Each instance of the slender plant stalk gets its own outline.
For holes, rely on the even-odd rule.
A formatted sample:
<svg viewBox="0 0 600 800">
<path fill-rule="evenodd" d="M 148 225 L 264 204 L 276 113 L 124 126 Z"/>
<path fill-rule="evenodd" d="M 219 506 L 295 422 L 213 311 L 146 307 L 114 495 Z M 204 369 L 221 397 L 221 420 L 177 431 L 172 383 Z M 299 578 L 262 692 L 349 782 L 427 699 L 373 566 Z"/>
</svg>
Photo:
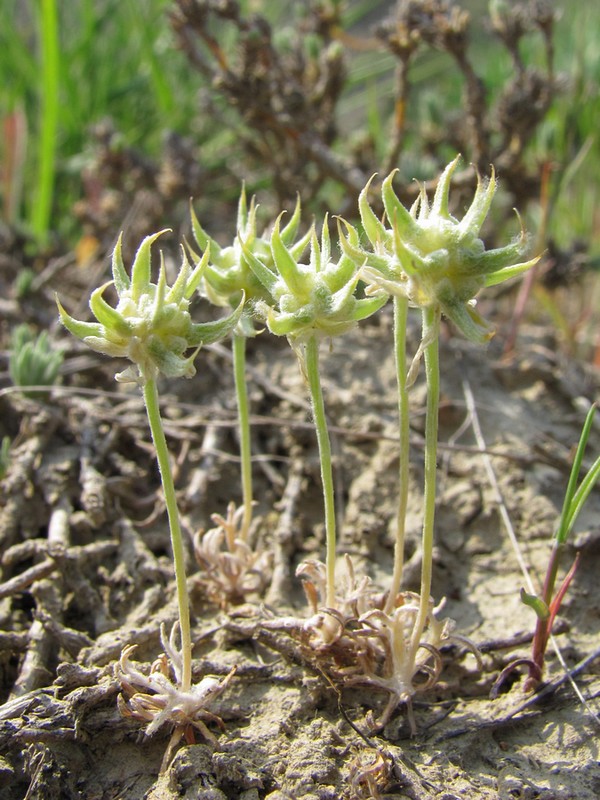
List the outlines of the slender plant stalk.
<svg viewBox="0 0 600 800">
<path fill-rule="evenodd" d="M 423 308 L 423 328 L 422 333 L 425 344 L 424 354 L 427 388 L 427 399 L 424 468 L 424 508 L 422 538 L 422 564 L 419 609 L 411 643 L 412 659 L 414 661 L 426 623 L 428 613 L 431 591 L 436 493 L 439 398 L 440 387 L 439 372 L 439 338 L 440 310 L 438 306 Z"/>
<path fill-rule="evenodd" d="M 400 436 L 399 465 L 399 494 L 394 555 L 394 565 L 391 586 L 385 608 L 386 613 L 390 613 L 395 606 L 396 598 L 400 590 L 404 563 L 405 534 L 409 484 L 409 408 L 407 378 L 406 343 L 406 331 L 408 311 L 408 298 L 394 296 L 394 337 L 395 359 L 398 399 L 399 431 Z"/>
<path fill-rule="evenodd" d="M 573 463 L 562 509 L 559 525 L 555 536 L 542 591 L 541 599 L 547 613 L 538 616 L 532 644 L 532 655 L 529 674 L 524 686 L 525 692 L 535 689 L 541 680 L 543 672 L 546 651 L 556 615 L 577 569 L 579 554 L 555 594 L 555 584 L 562 555 L 570 532 L 591 490 L 600 477 L 600 457 L 598 457 L 577 488 L 585 451 L 597 407 L 595 403 L 589 410 L 582 431 Z"/>
<path fill-rule="evenodd" d="M 42 56 L 40 70 L 42 81 L 40 86 L 41 94 L 41 118 L 39 136 L 37 192 L 32 210 L 31 222 L 34 234 L 42 243 L 47 238 L 52 207 L 55 176 L 55 156 L 59 111 L 59 44 L 57 3 L 53 0 L 40 0 L 39 24 Z"/>
<path fill-rule="evenodd" d="M 246 337 L 233 333 L 233 352 L 234 374 L 237 402 L 240 445 L 241 473 L 244 513 L 240 534 L 243 541 L 247 540 L 252 517 L 253 496 L 250 431 L 249 410 L 246 376 Z"/>
<path fill-rule="evenodd" d="M 314 422 L 316 431 L 319 450 L 321 474 L 324 502 L 326 530 L 326 607 L 335 608 L 335 571 L 336 549 L 336 524 L 333 474 L 332 470 L 331 449 L 319 372 L 319 341 L 314 335 L 307 340 L 305 348 L 305 366 L 309 384 Z"/>
<path fill-rule="evenodd" d="M 594 403 L 588 413 L 582 431 L 574 459 L 564 500 L 559 524 L 555 537 L 542 593 L 542 599 L 549 608 L 552 601 L 561 555 L 571 530 L 591 490 L 600 476 L 600 456 L 596 461 L 577 489 L 577 484 L 582 467 L 585 450 L 590 433 L 597 407 Z"/>
<path fill-rule="evenodd" d="M 143 395 L 149 423 L 157 457 L 168 515 L 175 571 L 181 639 L 182 670 L 181 687 L 184 692 L 191 688 L 191 655 L 192 651 L 190 621 L 190 615 L 185 566 L 185 556 L 176 497 L 170 460 L 160 411 L 156 379 L 146 380 L 143 390 Z"/>
</svg>

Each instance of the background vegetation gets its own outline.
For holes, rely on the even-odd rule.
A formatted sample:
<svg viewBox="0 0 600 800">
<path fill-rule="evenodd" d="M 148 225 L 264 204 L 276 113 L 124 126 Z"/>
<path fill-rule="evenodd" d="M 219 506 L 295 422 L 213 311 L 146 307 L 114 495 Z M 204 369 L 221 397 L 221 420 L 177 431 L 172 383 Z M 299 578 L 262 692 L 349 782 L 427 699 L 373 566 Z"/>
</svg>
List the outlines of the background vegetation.
<svg viewBox="0 0 600 800">
<path fill-rule="evenodd" d="M 234 202 L 242 179 L 263 198 L 282 189 L 264 163 L 274 146 L 265 133 L 265 146 L 261 145 L 260 126 L 240 104 L 212 65 L 200 70 L 183 38 L 205 30 L 190 24 L 192 3 L 163 0 L 74 0 L 66 5 L 52 0 L 5 0 L 0 11 L 0 116 L 1 218 L 21 230 L 36 248 L 79 248 L 84 258 L 99 242 L 103 253 L 126 222 L 123 209 L 137 208 L 141 190 L 160 195 L 160 202 L 142 204 L 147 226 L 186 224 L 186 200 L 191 194 L 214 213 Z M 600 180 L 600 45 L 596 33 L 600 24 L 598 4 L 559 2 L 553 37 L 552 101 L 532 126 L 521 163 L 529 170 L 523 185 L 535 178 L 530 202 L 511 202 L 526 209 L 528 228 L 537 231 L 539 248 L 547 247 L 557 272 L 548 283 L 569 283 L 581 269 L 587 274 L 585 295 L 593 300 L 583 310 L 557 304 L 555 296 L 538 292 L 538 298 L 566 339 L 589 338 L 589 321 L 597 322 L 598 281 L 593 273 L 600 256 L 600 232 L 597 197 Z M 360 0 L 271 4 L 255 0 L 243 0 L 238 4 L 243 18 L 256 13 L 268 17 L 273 27 L 272 43 L 284 62 L 281 75 L 302 57 L 304 72 L 316 67 L 329 81 L 330 102 L 315 108 L 324 127 L 322 139 L 340 162 L 369 171 L 382 166 L 398 113 L 398 58 L 377 38 L 373 28 L 396 4 Z M 399 164 L 406 180 L 431 178 L 456 150 L 454 127 L 460 127 L 465 81 L 444 46 L 421 47 L 410 60 L 411 89 L 402 112 L 406 125 Z M 473 69 L 483 81 L 487 98 L 500 98 L 515 74 L 515 51 L 525 70 L 543 70 L 547 65 L 547 43 L 538 30 L 526 33 L 511 53 L 492 31 L 486 0 L 463 0 L 458 7 L 471 13 L 469 55 Z M 349 183 L 319 168 L 295 174 L 292 166 L 281 182 L 293 191 L 300 185 L 306 205 L 321 201 L 343 211 Z M 201 42 L 217 64 L 225 53 L 230 70 L 256 31 L 245 32 L 226 18 L 216 18 L 205 25 L 212 39 Z M 490 8 L 517 12 L 528 3 L 495 2 Z M 572 331 L 572 316 L 585 319 L 586 334 Z M 343 50 L 344 66 L 334 67 L 338 47 Z M 499 109 L 488 107 L 490 126 Z M 305 31 L 300 47 L 295 41 L 298 29 Z M 508 177 L 514 193 L 518 177 Z M 544 7 L 541 0 L 528 6 Z"/>
</svg>

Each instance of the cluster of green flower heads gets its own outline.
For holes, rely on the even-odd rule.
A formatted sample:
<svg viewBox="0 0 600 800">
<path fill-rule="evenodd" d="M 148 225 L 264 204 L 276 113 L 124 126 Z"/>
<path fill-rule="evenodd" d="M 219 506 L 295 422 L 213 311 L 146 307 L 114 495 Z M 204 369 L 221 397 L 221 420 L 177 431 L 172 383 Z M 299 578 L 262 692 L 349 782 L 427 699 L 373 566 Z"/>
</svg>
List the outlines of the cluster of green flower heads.
<svg viewBox="0 0 600 800">
<path fill-rule="evenodd" d="M 57 301 L 62 324 L 96 351 L 132 362 L 116 379 L 141 384 L 162 478 L 171 531 L 178 599 L 181 652 L 163 637 L 165 650 L 175 668 L 176 686 L 164 672 L 154 682 L 127 662 L 132 648 L 126 648 L 120 663 L 124 690 L 138 687 L 128 701 L 126 713 L 150 722 L 149 733 L 167 719 L 175 724 L 175 735 L 182 735 L 187 725 L 195 725 L 210 739 L 203 719 L 217 719 L 204 706 L 225 687 L 233 671 L 222 682 L 209 677 L 192 687 L 192 646 L 183 544 L 174 485 L 158 400 L 157 377 L 191 377 L 195 372 L 194 361 L 200 347 L 233 333 L 234 377 L 238 396 L 244 505 L 237 513 L 232 505 L 227 518 L 215 517 L 219 526 L 203 536 L 197 549 L 201 561 L 216 573 L 215 583 L 239 598 L 256 589 L 253 573 L 263 568 L 248 542 L 252 504 L 249 423 L 244 371 L 246 339 L 264 326 L 275 335 L 286 337 L 300 358 L 309 387 L 320 455 L 327 542 L 327 564 L 300 568 L 312 582 L 313 617 L 300 627 L 313 632 L 320 646 L 348 647 L 362 666 L 347 674 L 347 685 L 362 683 L 384 689 L 391 695 L 380 724 L 384 725 L 400 702 L 410 706 L 412 694 L 436 683 L 442 664 L 439 647 L 450 640 L 450 622 L 438 622 L 430 596 L 439 397 L 438 321 L 443 313 L 468 339 L 482 344 L 491 336 L 490 328 L 473 307 L 478 291 L 522 273 L 537 260 L 523 261 L 528 243 L 525 232 L 504 247 L 488 250 L 479 235 L 497 188 L 495 176 L 478 180 L 473 201 L 460 221 L 450 213 L 449 192 L 458 157 L 441 174 L 431 203 L 424 189 L 410 210 L 402 205 L 392 187 L 394 171 L 380 185 L 385 214 L 379 219 L 369 204 L 370 179 L 358 198 L 363 234 L 342 219 L 337 221 L 338 247 L 333 250 L 327 214 L 318 237 L 315 223 L 302 235 L 300 200 L 284 228 L 280 214 L 269 234 L 258 235 L 255 199 L 248 205 L 244 188 L 239 201 L 236 236 L 231 246 L 221 247 L 203 228 L 191 209 L 193 235 L 202 255 L 182 246 L 182 263 L 172 287 L 167 284 L 167 271 L 162 253 L 158 280 L 152 281 L 151 246 L 166 230 L 144 238 L 134 258 L 130 276 L 124 267 L 120 236 L 112 257 L 112 280 L 92 292 L 89 304 L 96 321 L 77 321 Z M 382 610 L 380 599 L 370 606 L 369 580 L 355 581 L 351 561 L 347 558 L 347 597 L 340 602 L 335 580 L 336 520 L 331 451 L 319 374 L 319 340 L 340 335 L 379 310 L 392 294 L 395 298 L 395 330 L 401 440 L 407 442 L 402 464 L 408 461 L 408 410 L 405 350 L 406 316 L 409 304 L 423 311 L 423 341 L 428 397 L 426 421 L 422 581 L 420 595 L 398 594 L 403 559 L 395 557 L 392 603 Z M 196 291 L 229 313 L 222 320 L 194 323 L 189 309 Z M 403 553 L 406 503 L 401 499 L 398 521 L 397 552 Z M 401 474 L 401 497 L 408 496 L 408 470 Z M 114 307 L 104 297 L 111 284 L 118 299 Z M 326 604 L 322 614 L 317 601 Z"/>
<path fill-rule="evenodd" d="M 162 373 L 169 377 L 193 375 L 195 354 L 203 343 L 213 342 L 233 331 L 244 336 L 256 335 L 256 322 L 297 345 L 311 337 L 326 338 L 342 334 L 383 306 L 390 294 L 405 296 L 411 305 L 422 308 L 437 307 L 468 339 L 481 343 L 490 338 L 491 330 L 475 309 L 474 299 L 480 290 L 519 275 L 537 260 L 523 261 L 529 243 L 524 232 L 508 245 L 488 251 L 479 235 L 497 188 L 494 172 L 487 181 L 479 178 L 473 201 L 460 221 L 449 211 L 449 190 L 459 156 L 441 174 L 431 203 L 424 189 L 410 210 L 404 207 L 391 187 L 396 170 L 382 182 L 381 193 L 386 215 L 380 220 L 367 202 L 372 178 L 358 197 L 364 237 L 362 242 L 358 230 L 343 220 L 338 221 L 340 255 L 334 259 L 327 215 L 318 238 L 314 223 L 306 233 L 299 235 L 301 208 L 299 199 L 285 228 L 279 215 L 270 234 L 257 234 L 257 206 L 253 197 L 248 205 L 244 188 L 238 205 L 237 232 L 232 245 L 223 248 L 204 231 L 192 209 L 192 228 L 201 256 L 188 249 L 197 266 L 192 267 L 185 253 L 175 284 L 168 288 L 162 256 L 158 282 L 151 283 L 150 246 L 165 230 L 145 238 L 137 251 L 129 278 L 122 262 L 120 237 L 112 256 L 112 280 L 119 299 L 115 309 L 103 297 L 109 283 L 92 292 L 90 307 L 98 322 L 77 322 L 59 305 L 61 320 L 71 332 L 99 352 L 128 358 L 136 365 L 116 376 L 121 380 L 137 380 L 142 383 Z M 215 305 L 232 309 L 230 316 L 216 322 L 193 323 L 189 311 L 190 300 L 197 289 Z"/>
<path fill-rule="evenodd" d="M 194 362 L 197 352 L 203 344 L 212 343 L 226 336 L 238 322 L 243 308 L 243 296 L 234 312 L 227 318 L 213 322 L 199 323 L 192 322 L 189 308 L 192 297 L 198 287 L 210 256 L 209 248 L 193 270 L 183 250 L 182 265 L 172 287 L 167 285 L 165 264 L 163 254 L 157 283 L 151 282 L 151 245 L 165 230 L 144 238 L 135 256 L 130 277 L 124 268 L 120 236 L 114 249 L 112 261 L 112 280 L 94 291 L 88 304 L 98 322 L 82 322 L 71 317 L 57 300 L 61 321 L 70 332 L 96 351 L 116 357 L 127 357 L 133 364 L 116 376 L 118 381 L 135 381 L 143 385 L 149 380 L 155 380 L 159 373 L 169 377 L 191 377 L 195 373 Z M 113 308 L 104 298 L 104 291 L 113 284 L 118 297 L 117 307 Z M 194 353 L 186 355 L 193 347 Z"/>
<path fill-rule="evenodd" d="M 486 250 L 480 231 L 490 209 L 497 187 L 494 170 L 487 181 L 477 175 L 477 187 L 471 205 L 459 221 L 449 211 L 449 195 L 452 177 L 460 159 L 458 155 L 446 168 L 439 179 L 433 199 L 430 203 L 424 186 L 410 210 L 404 207 L 393 190 L 392 183 L 397 171 L 393 171 L 382 183 L 381 191 L 386 220 L 382 221 L 375 215 L 367 200 L 372 178 L 360 194 L 359 207 L 363 227 L 369 243 L 369 248 L 356 247 L 356 231 L 347 224 L 348 235 L 340 240 L 343 250 L 358 261 L 362 260 L 361 276 L 377 290 L 383 289 L 393 295 L 405 296 L 412 306 L 422 308 L 437 307 L 470 341 L 484 344 L 493 334 L 489 325 L 475 310 L 475 297 L 481 289 L 498 284 L 520 274 L 536 263 L 537 258 L 522 262 L 528 248 L 528 238 L 522 228 L 520 235 L 504 247 Z"/>
<path fill-rule="evenodd" d="M 383 291 L 372 297 L 357 298 L 356 290 L 359 279 L 359 266 L 354 259 L 342 253 L 336 262 L 332 257 L 327 215 L 323 224 L 320 243 L 313 224 L 310 230 L 309 259 L 301 260 L 303 251 L 296 247 L 287 247 L 280 229 L 281 215 L 274 225 L 270 243 L 271 263 L 258 257 L 243 243 L 243 251 L 251 268 L 269 294 L 269 300 L 261 300 L 256 305 L 256 311 L 265 320 L 270 331 L 277 336 L 287 336 L 291 343 L 298 344 L 310 337 L 329 338 L 346 332 L 358 322 L 374 313 L 386 302 L 387 296 Z"/>
<path fill-rule="evenodd" d="M 223 247 L 204 230 L 191 207 L 192 228 L 195 240 L 204 255 L 210 250 L 210 260 L 204 272 L 199 291 L 216 306 L 236 308 L 244 295 L 246 301 L 246 309 L 238 324 L 237 332 L 241 335 L 252 336 L 257 333 L 254 323 L 254 309 L 256 304 L 270 299 L 269 293 L 248 263 L 248 252 L 268 265 L 269 269 L 274 269 L 270 236 L 258 236 L 256 216 L 258 207 L 253 196 L 248 207 L 245 189 L 243 186 L 238 204 L 236 236 L 231 246 Z M 306 247 L 310 237 L 309 232 L 296 241 L 301 218 L 301 205 L 299 197 L 288 225 L 281 232 L 281 238 L 294 254 L 300 254 Z M 190 248 L 191 253 L 197 261 L 200 257 Z"/>
</svg>

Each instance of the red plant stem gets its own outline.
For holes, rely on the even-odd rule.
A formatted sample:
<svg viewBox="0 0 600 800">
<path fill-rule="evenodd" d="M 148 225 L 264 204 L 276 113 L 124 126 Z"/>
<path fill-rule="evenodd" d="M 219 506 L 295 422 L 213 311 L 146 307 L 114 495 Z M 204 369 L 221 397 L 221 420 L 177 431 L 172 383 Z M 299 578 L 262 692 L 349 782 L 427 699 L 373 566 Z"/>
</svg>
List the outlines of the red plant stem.
<svg viewBox="0 0 600 800">
<path fill-rule="evenodd" d="M 575 558 L 574 562 L 553 599 L 552 599 L 560 555 L 564 545 L 555 543 L 552 550 L 543 589 L 543 598 L 550 612 L 547 618 L 538 618 L 532 644 L 532 665 L 524 686 L 526 692 L 535 689 L 539 684 L 542 676 L 546 649 L 556 616 L 559 610 L 565 595 L 574 576 L 579 562 L 579 553 Z"/>
</svg>

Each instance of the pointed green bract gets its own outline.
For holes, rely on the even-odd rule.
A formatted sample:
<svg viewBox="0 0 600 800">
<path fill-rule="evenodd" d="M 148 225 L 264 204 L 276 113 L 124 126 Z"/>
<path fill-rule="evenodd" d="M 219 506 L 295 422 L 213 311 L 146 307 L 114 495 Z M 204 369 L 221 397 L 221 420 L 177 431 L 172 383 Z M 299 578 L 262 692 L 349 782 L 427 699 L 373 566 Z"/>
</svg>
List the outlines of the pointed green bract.
<svg viewBox="0 0 600 800">
<path fill-rule="evenodd" d="M 242 184 L 242 188 L 240 193 L 240 197 L 238 202 L 237 217 L 237 230 L 246 232 L 248 221 L 248 213 L 247 200 L 245 188 L 245 184 Z M 254 202 L 254 198 L 252 198 L 251 205 L 253 206 Z"/>
<path fill-rule="evenodd" d="M 335 268 L 326 270 L 323 278 L 327 286 L 331 292 L 335 293 L 341 290 L 352 281 L 355 286 L 359 279 L 356 262 L 343 251 L 339 261 L 335 264 Z"/>
<path fill-rule="evenodd" d="M 277 275 L 258 258 L 247 246 L 243 241 L 242 244 L 242 249 L 244 256 L 253 272 L 262 284 L 266 291 L 270 293 L 274 291 L 278 281 Z"/>
<path fill-rule="evenodd" d="M 356 321 L 361 321 L 369 317 L 383 307 L 387 301 L 387 296 L 381 292 L 380 295 L 372 297 L 359 299 L 356 301 L 353 313 L 353 319 Z"/>
<path fill-rule="evenodd" d="M 348 237 L 344 235 L 340 227 L 338 229 L 340 247 L 345 256 L 357 265 L 359 269 L 370 266 L 390 278 L 393 277 L 393 270 L 390 269 L 391 266 L 389 256 L 381 256 L 376 253 L 364 250 L 359 246 L 358 235 L 355 229 L 350 225 L 345 220 L 341 219 L 338 224 L 343 223 L 351 232 Z"/>
<path fill-rule="evenodd" d="M 168 316 L 172 316 L 173 308 L 166 308 L 166 295 L 167 291 L 166 278 L 166 271 L 163 252 L 161 250 L 160 257 L 160 266 L 154 301 L 153 319 L 156 323 L 162 317 L 165 310 Z M 185 271 L 185 262 L 181 269 Z"/>
<path fill-rule="evenodd" d="M 402 204 L 394 192 L 392 185 L 393 178 L 398 170 L 396 170 L 389 175 L 384 181 L 382 185 L 382 198 L 387 217 L 393 227 L 400 231 L 403 235 L 414 236 L 418 235 L 418 229 L 415 224 L 415 220 Z M 380 237 L 380 241 L 389 241 L 389 231 L 385 237 Z"/>
<path fill-rule="evenodd" d="M 445 169 L 440 177 L 434 196 L 430 211 L 431 214 L 445 219 L 451 219 L 449 211 L 449 193 L 452 176 L 460 160 L 460 156 L 457 156 Z"/>
<path fill-rule="evenodd" d="M 409 248 L 406 244 L 394 217 L 393 230 L 394 254 L 396 255 L 398 262 L 405 273 L 410 276 L 415 276 L 419 274 L 419 269 L 425 268 L 425 261 L 419 253 Z"/>
<path fill-rule="evenodd" d="M 388 237 L 385 227 L 372 210 L 368 202 L 368 194 L 371 184 L 375 177 L 373 174 L 359 196 L 359 211 L 363 227 L 369 239 L 374 246 L 378 242 L 385 242 Z"/>
<path fill-rule="evenodd" d="M 118 336 L 128 336 L 131 332 L 131 326 L 123 316 L 103 299 L 103 292 L 112 283 L 110 282 L 100 287 L 93 292 L 90 298 L 89 304 L 92 312 L 101 325 L 114 331 Z"/>
<path fill-rule="evenodd" d="M 301 207 L 300 196 L 298 195 L 293 214 L 288 223 L 281 232 L 281 241 L 288 247 L 292 244 L 296 236 L 301 218 Z"/>
<path fill-rule="evenodd" d="M 480 175 L 477 173 L 477 186 L 474 199 L 468 210 L 458 226 L 461 235 L 478 234 L 489 212 L 497 187 L 497 182 L 495 176 L 495 172 L 492 166 L 491 176 L 488 181 L 484 183 Z"/>
<path fill-rule="evenodd" d="M 94 336 L 101 337 L 103 331 L 102 324 L 80 321 L 76 320 L 68 314 L 60 302 L 56 295 L 55 298 L 59 312 L 61 322 L 67 330 L 77 338 L 83 340 L 87 337 Z"/>
<path fill-rule="evenodd" d="M 312 237 L 312 226 L 301 238 L 291 245 L 286 244 L 290 253 L 294 259 L 299 260 L 309 245 Z M 282 234 L 282 241 L 285 241 Z"/>
<path fill-rule="evenodd" d="M 310 268 L 313 272 L 320 272 L 322 264 L 321 255 L 321 249 L 316 232 L 313 227 L 313 233 L 311 240 L 310 260 L 309 264 Z"/>
<path fill-rule="evenodd" d="M 200 284 L 204 272 L 207 268 L 210 256 L 210 244 L 199 262 L 190 274 L 191 267 L 184 246 L 181 247 L 182 259 L 182 267 L 176 279 L 167 296 L 167 302 L 178 304 L 184 299 L 189 301 L 197 290 Z"/>
<path fill-rule="evenodd" d="M 131 284 L 130 279 L 125 269 L 122 258 L 122 231 L 118 237 L 112 256 L 112 272 L 113 280 L 117 293 L 120 295 L 129 289 Z"/>
<path fill-rule="evenodd" d="M 160 236 L 169 231 L 169 229 L 165 229 L 146 237 L 142 242 L 135 256 L 131 272 L 131 295 L 134 302 L 138 302 L 140 298 L 146 291 L 150 284 L 151 272 L 151 245 Z"/>
<path fill-rule="evenodd" d="M 232 332 L 241 318 L 244 307 L 245 298 L 243 296 L 236 310 L 229 316 L 213 322 L 199 323 L 191 324 L 188 339 L 189 344 L 192 346 L 204 344 L 211 344 L 222 339 Z"/>
<path fill-rule="evenodd" d="M 296 261 L 286 247 L 281 239 L 279 227 L 281 216 L 277 218 L 271 237 L 271 244 L 273 259 L 283 280 L 292 294 L 302 296 L 306 294 L 307 285 L 303 275 Z"/>
<path fill-rule="evenodd" d="M 487 287 L 497 285 L 505 281 L 518 276 L 522 274 L 537 264 L 541 256 L 537 256 L 525 262 L 507 267 L 502 268 L 493 273 L 485 277 L 485 286 Z"/>
<path fill-rule="evenodd" d="M 216 257 L 220 251 L 220 248 L 217 243 L 206 234 L 199 221 L 196 215 L 191 202 L 190 203 L 190 212 L 194 237 L 199 246 L 203 251 L 210 245 L 213 251 L 213 255 Z"/>
</svg>

